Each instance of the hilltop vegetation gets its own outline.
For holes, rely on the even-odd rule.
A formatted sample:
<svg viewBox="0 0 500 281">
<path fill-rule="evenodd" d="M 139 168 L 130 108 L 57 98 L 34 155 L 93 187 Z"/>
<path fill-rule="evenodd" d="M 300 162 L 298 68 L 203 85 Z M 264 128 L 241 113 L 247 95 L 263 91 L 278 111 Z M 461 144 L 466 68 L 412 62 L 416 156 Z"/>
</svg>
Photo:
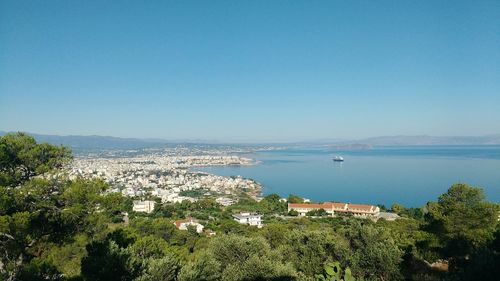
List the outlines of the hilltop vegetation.
<svg viewBox="0 0 500 281">
<path fill-rule="evenodd" d="M 159 204 L 152 214 L 133 213 L 131 209 L 131 201 L 120 194 L 105 192 L 110 187 L 101 180 L 69 179 L 57 172 L 71 160 L 71 153 L 67 148 L 38 143 L 30 136 L 23 134 L 9 134 L 0 138 L 0 275 L 2 280 L 258 280 L 322 280 L 334 273 L 329 266 L 337 261 L 347 281 L 349 272 L 357 280 L 495 280 L 500 273 L 500 233 L 498 221 L 499 205 L 487 202 L 481 189 L 462 184 L 455 184 L 435 202 L 430 202 L 421 208 L 408 209 L 398 204 L 391 207 L 404 218 L 393 222 L 364 220 L 352 218 L 287 218 L 287 208 L 278 195 L 269 195 L 259 203 L 250 198 L 242 198 L 238 204 L 223 208 L 210 198 L 193 203 Z M 262 229 L 241 225 L 231 219 L 231 214 L 238 211 L 257 211 L 264 214 L 265 225 Z M 217 234 L 214 238 L 193 229 L 182 231 L 175 228 L 173 220 L 194 217 Z M 300 197 L 290 196 L 290 202 L 300 202 Z"/>
</svg>

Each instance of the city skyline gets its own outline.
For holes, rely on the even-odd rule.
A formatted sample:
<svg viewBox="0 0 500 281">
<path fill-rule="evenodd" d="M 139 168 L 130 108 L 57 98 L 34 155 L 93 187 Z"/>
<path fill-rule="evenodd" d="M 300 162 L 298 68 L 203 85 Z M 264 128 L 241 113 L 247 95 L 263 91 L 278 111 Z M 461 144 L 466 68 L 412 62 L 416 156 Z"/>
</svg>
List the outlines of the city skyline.
<svg viewBox="0 0 500 281">
<path fill-rule="evenodd" d="M 367 2 L 254 1 L 250 2 L 216 1 L 162 2 L 138 3 L 57 1 L 39 2 L 1 1 L 0 9 L 0 130 L 60 135 L 98 135 L 139 138 L 182 139 L 200 139 L 233 142 L 273 142 L 327 139 L 355 139 L 391 135 L 478 136 L 500 134 L 500 57 L 499 26 L 497 22 L 500 6 L 493 1 L 456 1 L 452 4 L 433 1 L 410 2 L 387 1 L 387 5 Z"/>
</svg>

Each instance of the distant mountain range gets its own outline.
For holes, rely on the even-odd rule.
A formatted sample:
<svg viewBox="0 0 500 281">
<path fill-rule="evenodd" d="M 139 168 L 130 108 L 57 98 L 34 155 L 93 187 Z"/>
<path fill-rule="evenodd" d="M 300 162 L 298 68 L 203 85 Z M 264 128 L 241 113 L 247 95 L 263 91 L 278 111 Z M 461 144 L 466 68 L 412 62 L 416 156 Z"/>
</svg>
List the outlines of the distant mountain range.
<svg viewBox="0 0 500 281">
<path fill-rule="evenodd" d="M 358 142 L 375 146 L 389 146 L 412 145 L 500 145 L 500 134 L 495 135 L 479 136 L 439 136 L 441 137 L 424 135 L 408 136 L 401 135 L 399 136 L 387 136 L 375 137 L 359 140 Z"/>
<path fill-rule="evenodd" d="M 155 139 L 119 138 L 121 137 L 101 136 L 93 135 L 87 136 L 71 135 L 67 136 L 35 134 L 29 133 L 39 142 L 46 142 L 57 145 L 64 145 L 76 149 L 130 149 L 164 145 L 170 142 L 165 140 Z M 0 136 L 8 133 L 0 131 Z"/>
<path fill-rule="evenodd" d="M 327 140 L 304 142 L 299 144 L 312 145 L 326 145 L 346 147 L 395 146 L 422 145 L 500 145 L 500 134 L 495 135 L 479 136 L 454 136 L 442 137 L 422 135 L 408 136 L 401 135 L 397 136 L 384 136 L 355 140 Z M 175 141 L 159 139 L 119 138 L 121 137 L 101 136 L 94 135 L 88 136 L 80 136 L 76 135 L 64 136 L 54 135 L 32 134 L 38 142 L 47 142 L 52 144 L 69 146 L 74 149 L 136 149 L 140 148 L 162 146 L 172 144 L 186 143 L 221 144 L 215 141 L 197 140 L 177 140 Z M 6 134 L 7 132 L 0 131 L 0 136 Z M 285 142 L 278 145 L 287 145 Z M 298 143 L 287 143 L 293 145 Z"/>
</svg>

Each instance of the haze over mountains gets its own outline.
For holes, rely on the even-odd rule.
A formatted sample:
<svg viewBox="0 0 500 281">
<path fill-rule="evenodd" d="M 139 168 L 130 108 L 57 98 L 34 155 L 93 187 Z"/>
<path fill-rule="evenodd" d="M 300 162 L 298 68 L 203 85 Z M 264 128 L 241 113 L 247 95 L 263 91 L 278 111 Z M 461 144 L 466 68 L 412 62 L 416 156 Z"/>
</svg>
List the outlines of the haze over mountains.
<svg viewBox="0 0 500 281">
<path fill-rule="evenodd" d="M 500 145 L 500 133 L 495 135 L 479 136 L 438 136 L 418 135 L 408 136 L 404 135 L 392 136 L 381 136 L 355 140 L 327 139 L 303 142 L 275 143 L 281 145 L 294 145 L 298 144 L 313 145 L 323 145 L 327 144 L 336 145 L 350 145 L 387 146 L 429 145 Z M 75 149 L 128 149 L 160 146 L 170 144 L 188 143 L 197 144 L 220 144 L 225 143 L 219 141 L 198 139 L 194 140 L 177 140 L 130 138 L 123 138 L 117 137 L 92 135 L 88 136 L 72 135 L 65 136 L 55 135 L 34 134 L 28 133 L 34 136 L 39 142 L 46 142 L 59 145 L 60 144 L 71 147 Z M 1 136 L 8 132 L 0 131 Z"/>
<path fill-rule="evenodd" d="M 403 136 L 405 135 L 397 136 L 385 136 L 375 137 L 359 140 L 364 143 L 376 146 L 399 145 L 496 145 L 500 144 L 500 133 L 495 135 L 479 136 L 431 136 L 425 135 Z"/>
</svg>

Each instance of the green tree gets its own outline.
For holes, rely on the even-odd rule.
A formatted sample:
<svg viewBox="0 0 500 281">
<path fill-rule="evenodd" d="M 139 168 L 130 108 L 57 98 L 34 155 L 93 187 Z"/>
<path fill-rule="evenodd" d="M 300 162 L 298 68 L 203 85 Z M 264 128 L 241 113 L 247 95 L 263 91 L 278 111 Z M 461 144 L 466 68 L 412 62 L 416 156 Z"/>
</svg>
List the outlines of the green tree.
<svg viewBox="0 0 500 281">
<path fill-rule="evenodd" d="M 261 280 L 284 280 L 291 281 L 296 280 L 298 274 L 290 263 L 282 263 L 272 260 L 268 257 L 260 257 L 255 255 L 252 256 L 241 264 L 232 264 L 227 267 L 223 273 L 222 280 L 227 281 Z"/>
<path fill-rule="evenodd" d="M 53 274 L 52 269 L 60 270 L 50 263 L 52 259 L 48 258 L 52 248 L 61 246 L 65 243 L 72 243 L 77 235 L 82 233 L 86 235 L 98 237 L 107 226 L 103 223 L 106 219 L 103 212 L 96 212 L 97 209 L 107 212 L 101 205 L 101 199 L 100 195 L 108 186 L 100 180 L 92 181 L 78 179 L 71 181 L 63 177 L 47 176 L 49 172 L 56 171 L 71 159 L 71 155 L 66 148 L 44 144 L 37 144 L 32 137 L 19 133 L 10 134 L 0 138 L 0 202 L 0 248 L 2 253 L 0 257 L 0 277 L 6 280 L 15 280 L 23 278 L 29 271 L 29 279 L 33 279 L 39 268 L 38 277 L 42 279 L 50 279 Z M 67 263 L 59 262 L 60 267 L 66 267 Z"/>
<path fill-rule="evenodd" d="M 282 254 L 287 257 L 287 260 L 291 261 L 299 272 L 311 277 L 316 275 L 322 273 L 323 269 L 322 265 L 325 260 L 338 260 L 344 262 L 344 263 L 350 260 L 349 245 L 343 238 L 336 233 L 325 230 L 292 230 L 287 236 L 285 247 Z"/>
<path fill-rule="evenodd" d="M 120 192 L 114 192 L 103 195 L 102 194 L 101 203 L 104 209 L 107 210 L 107 215 L 112 218 L 114 222 L 123 222 L 123 212 L 132 212 L 133 200 L 128 197 L 124 197 Z"/>
<path fill-rule="evenodd" d="M 169 253 L 158 259 L 151 259 L 147 261 L 146 267 L 142 275 L 137 278 L 136 277 L 136 281 L 172 281 L 177 280 L 177 276 L 180 269 L 180 265 L 178 257 L 174 253 Z"/>
<path fill-rule="evenodd" d="M 272 224 L 267 224 L 265 228 L 263 230 L 263 235 L 266 239 L 272 248 L 276 248 L 285 243 L 286 243 L 286 239 L 289 231 L 288 228 L 284 225 L 280 223 L 270 223 Z"/>
<path fill-rule="evenodd" d="M 82 276 L 84 280 L 101 281 L 122 281 L 133 280 L 137 274 L 136 269 L 132 266 L 130 254 L 126 250 L 121 248 L 113 241 L 108 239 L 103 241 L 97 241 L 93 242 L 87 246 L 87 256 L 83 258 L 81 268 Z"/>
<path fill-rule="evenodd" d="M 302 203 L 304 202 L 303 198 L 293 194 L 290 194 L 287 201 L 289 202 L 287 203 Z"/>
<path fill-rule="evenodd" d="M 444 245 L 444 254 L 448 257 L 463 257 L 473 252 L 493 240 L 498 218 L 498 205 L 486 201 L 482 189 L 472 187 L 466 184 L 453 184 L 446 193 L 440 196 L 437 203 L 431 202 L 427 205 L 428 211 L 426 219 L 429 224 L 428 229 L 440 237 Z"/>
<path fill-rule="evenodd" d="M 395 203 L 391 207 L 391 211 L 397 214 L 401 215 L 406 209 L 403 205 Z"/>
<path fill-rule="evenodd" d="M 102 208 L 99 195 L 106 186 L 102 181 L 88 181 L 80 179 L 73 181 L 34 179 L 27 182 L 14 190 L 10 190 L 10 200 L 12 204 L 8 211 L 0 214 L 0 234 L 3 238 L 0 245 L 9 254 L 1 255 L 2 263 L 9 269 L 4 272 L 9 275 L 4 279 L 16 279 L 16 275 L 23 266 L 29 264 L 31 259 L 42 255 L 49 250 L 47 242 L 61 244 L 72 240 L 80 233 L 96 237 L 105 231 L 107 227 L 106 223 L 108 219 L 104 216 L 106 210 Z M 96 212 L 100 208 L 103 212 Z"/>
<path fill-rule="evenodd" d="M 130 251 L 131 256 L 139 261 L 145 260 L 151 258 L 160 258 L 164 256 L 169 252 L 168 244 L 165 240 L 158 238 L 154 236 L 144 236 L 146 237 L 141 237 L 136 240 L 133 244 L 128 247 L 129 253 Z"/>
<path fill-rule="evenodd" d="M 307 216 L 326 216 L 329 214 L 325 211 L 327 210 L 322 209 L 318 209 L 316 210 L 312 210 L 306 213 Z"/>
<path fill-rule="evenodd" d="M 266 214 L 285 214 L 287 210 L 287 206 L 285 202 L 280 202 L 281 198 L 279 195 L 275 194 L 270 194 L 263 198 L 259 203 L 261 207 L 262 212 Z"/>
<path fill-rule="evenodd" d="M 130 226 L 137 234 L 142 236 L 145 235 L 153 235 L 168 241 L 174 236 L 175 228 L 174 224 L 170 220 L 163 218 L 153 218 L 155 219 L 147 218 L 136 218 L 130 221 Z"/>
<path fill-rule="evenodd" d="M 484 247 L 481 248 L 473 254 L 467 260 L 463 259 L 459 260 L 460 264 L 453 264 L 453 276 L 455 279 L 468 280 L 472 281 L 475 280 L 497 280 L 500 275 L 500 267 L 498 266 L 500 263 L 500 228 L 497 228 L 495 235 L 495 239 L 490 243 Z"/>
<path fill-rule="evenodd" d="M 71 160 L 71 153 L 69 149 L 61 146 L 55 146 L 45 143 L 37 144 L 34 138 L 23 133 L 17 133 L 13 134 L 7 134 L 0 138 L 0 186 L 6 186 L 15 187 L 27 181 L 35 176 L 43 174 L 57 168 L 60 168 Z"/>
<path fill-rule="evenodd" d="M 402 278 L 400 271 L 400 265 L 403 253 L 398 247 L 392 238 L 389 231 L 383 228 L 378 228 L 368 224 L 363 224 L 355 221 L 345 228 L 344 236 L 349 242 L 351 251 L 353 255 L 349 262 L 354 275 L 372 280 L 398 280 Z"/>
<path fill-rule="evenodd" d="M 191 262 L 184 266 L 180 271 L 178 278 L 179 281 L 217 281 L 221 280 L 221 264 L 214 257 L 207 253 L 203 253 L 193 262 Z"/>
<path fill-rule="evenodd" d="M 229 281 L 258 280 L 295 280 L 297 275 L 292 265 L 283 261 L 283 256 L 272 250 L 266 240 L 261 237 L 247 237 L 236 235 L 221 235 L 212 240 L 207 250 L 199 258 L 182 269 L 178 280 L 225 280 Z"/>
<path fill-rule="evenodd" d="M 47 249 L 45 253 L 41 257 L 51 265 L 53 265 L 57 271 L 64 275 L 67 279 L 75 278 L 79 277 L 81 272 L 81 261 L 83 257 L 87 255 L 86 249 L 89 239 L 85 234 L 79 234 L 73 238 L 74 241 L 68 241 L 64 243 L 56 244 L 58 243 L 48 244 Z"/>
</svg>

